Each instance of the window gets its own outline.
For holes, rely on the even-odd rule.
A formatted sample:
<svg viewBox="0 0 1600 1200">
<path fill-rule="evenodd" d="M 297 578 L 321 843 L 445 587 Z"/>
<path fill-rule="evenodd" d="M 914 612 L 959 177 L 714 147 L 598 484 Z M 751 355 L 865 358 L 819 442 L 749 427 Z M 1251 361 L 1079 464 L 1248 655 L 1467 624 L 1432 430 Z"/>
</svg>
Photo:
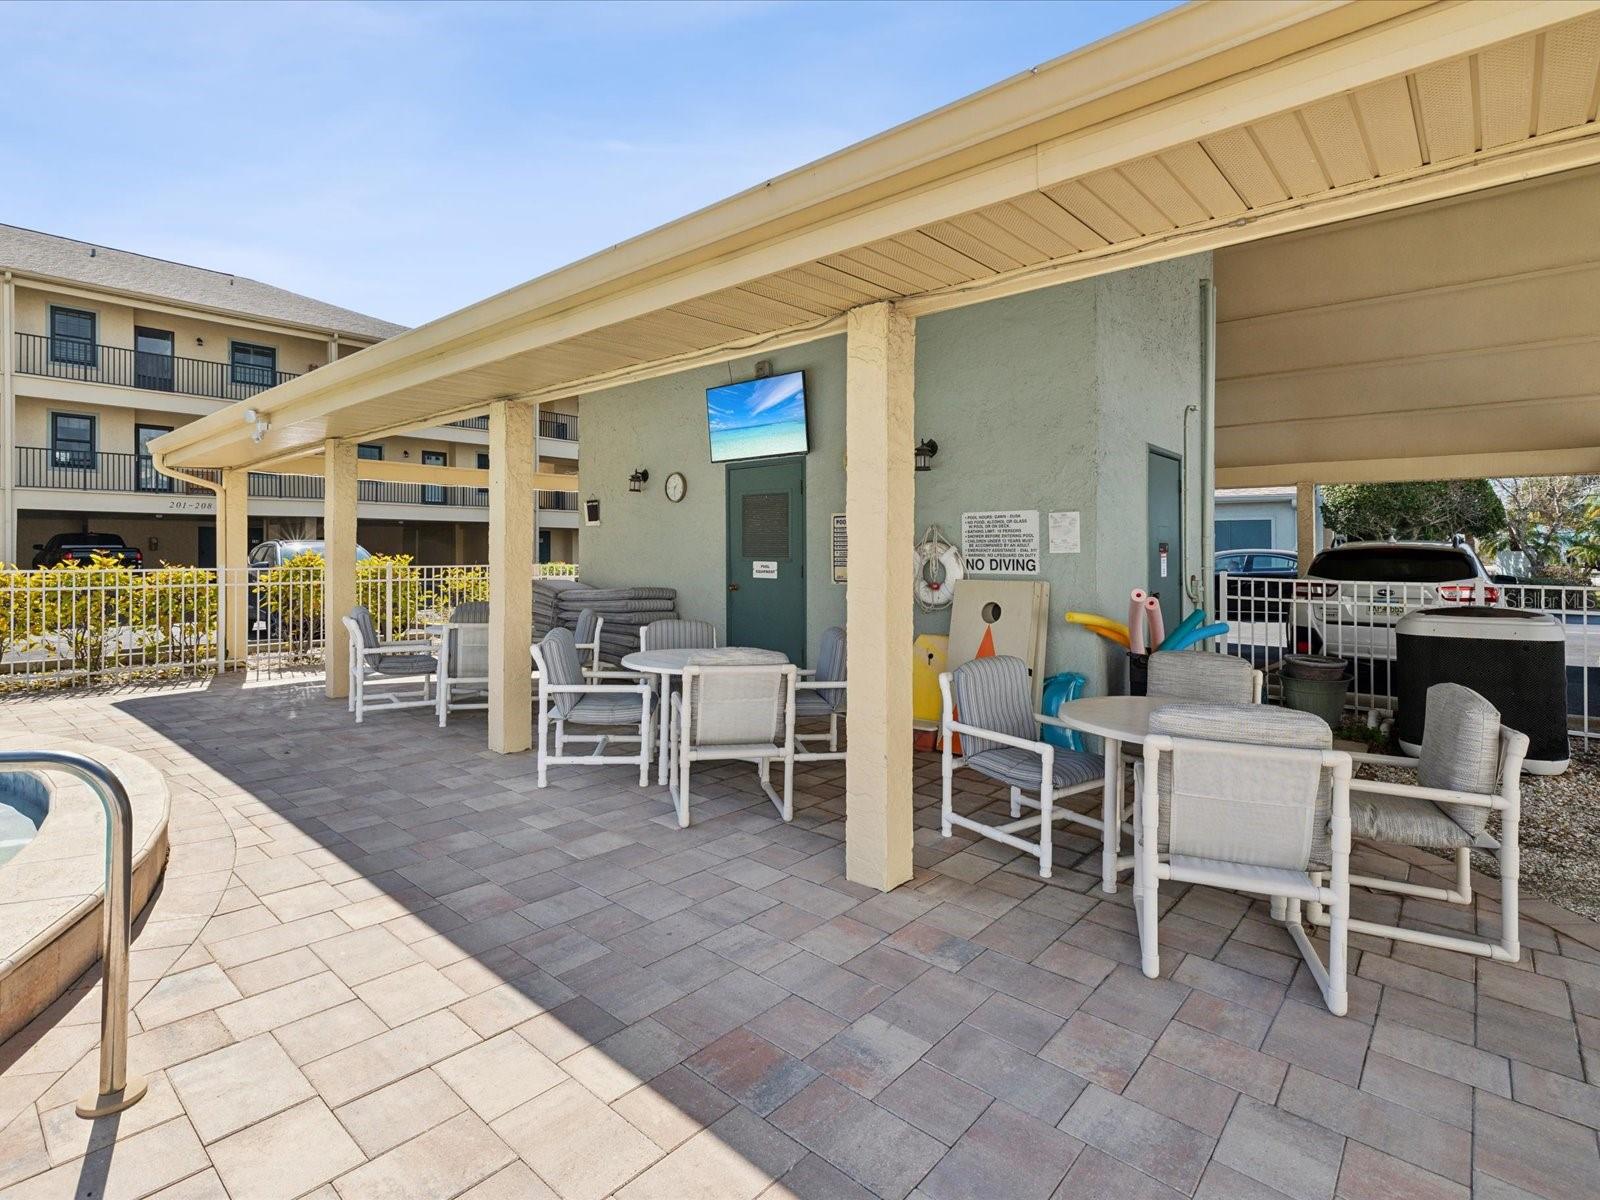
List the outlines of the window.
<svg viewBox="0 0 1600 1200">
<path fill-rule="evenodd" d="M 261 387 L 271 387 L 276 381 L 276 348 L 239 342 L 232 342 L 231 347 L 231 378 L 233 383 Z"/>
<path fill-rule="evenodd" d="M 382 444 L 370 443 L 358 444 L 357 451 L 358 459 L 374 461 L 382 461 L 384 457 Z"/>
<path fill-rule="evenodd" d="M 1273 526 L 1271 518 L 1263 519 L 1218 519 L 1215 526 L 1216 550 L 1221 551 L 1267 547 L 1272 544 Z"/>
<path fill-rule="evenodd" d="M 487 470 L 489 467 L 489 453 L 480 450 L 476 455 L 476 465 L 479 470 Z M 488 488 L 476 488 L 475 492 L 477 496 L 486 502 L 488 494 Z"/>
<path fill-rule="evenodd" d="M 52 306 L 50 310 L 50 357 L 52 362 L 93 367 L 96 363 L 96 314 L 88 311 Z"/>
<path fill-rule="evenodd" d="M 51 438 L 52 460 L 54 466 L 92 469 L 95 465 L 95 448 L 96 418 L 88 415 L 65 413 L 51 413 Z"/>
</svg>

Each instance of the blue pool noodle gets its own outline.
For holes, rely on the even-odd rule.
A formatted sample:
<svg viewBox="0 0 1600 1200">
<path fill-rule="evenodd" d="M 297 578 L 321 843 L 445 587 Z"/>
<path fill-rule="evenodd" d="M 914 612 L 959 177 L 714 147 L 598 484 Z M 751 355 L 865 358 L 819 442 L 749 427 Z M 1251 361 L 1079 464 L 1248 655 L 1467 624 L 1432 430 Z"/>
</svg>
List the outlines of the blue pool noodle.
<svg viewBox="0 0 1600 1200">
<path fill-rule="evenodd" d="M 1230 625 L 1226 622 L 1219 622 L 1193 629 L 1183 634 L 1178 645 L 1170 645 L 1173 639 L 1169 638 L 1163 645 L 1162 649 L 1181 650 L 1187 649 L 1197 643 L 1215 637 L 1224 636 L 1230 631 Z"/>
<path fill-rule="evenodd" d="M 1197 608 L 1180 622 L 1155 649 L 1163 651 L 1180 649 L 1189 643 L 1183 640 L 1186 636 L 1203 622 L 1205 614 L 1202 610 Z"/>
</svg>

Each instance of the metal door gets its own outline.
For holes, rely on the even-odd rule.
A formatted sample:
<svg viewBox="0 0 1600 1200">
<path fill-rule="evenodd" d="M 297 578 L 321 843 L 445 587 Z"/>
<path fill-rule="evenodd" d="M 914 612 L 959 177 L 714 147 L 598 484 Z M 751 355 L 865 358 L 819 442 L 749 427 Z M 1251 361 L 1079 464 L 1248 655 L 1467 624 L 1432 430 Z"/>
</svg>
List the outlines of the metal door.
<svg viewBox="0 0 1600 1200">
<path fill-rule="evenodd" d="M 727 644 L 760 647 L 784 652 L 797 666 L 805 663 L 806 623 L 804 459 L 799 457 L 728 465 L 727 474 L 726 544 L 727 550 Z"/>
<path fill-rule="evenodd" d="M 1180 457 L 1150 447 L 1147 466 L 1148 591 L 1159 597 L 1163 621 L 1167 629 L 1173 629 L 1183 617 L 1184 562 L 1183 529 L 1182 464 Z"/>
</svg>

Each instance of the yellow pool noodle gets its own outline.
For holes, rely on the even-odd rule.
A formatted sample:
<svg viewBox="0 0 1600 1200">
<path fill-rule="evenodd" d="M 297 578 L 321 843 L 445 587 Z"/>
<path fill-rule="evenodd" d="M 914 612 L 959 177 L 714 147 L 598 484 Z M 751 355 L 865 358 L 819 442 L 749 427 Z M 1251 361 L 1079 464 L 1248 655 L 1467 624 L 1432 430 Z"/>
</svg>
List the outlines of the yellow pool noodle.
<svg viewBox="0 0 1600 1200">
<path fill-rule="evenodd" d="M 1064 619 L 1070 623 L 1082 625 L 1093 628 L 1103 628 L 1119 635 L 1124 639 L 1128 639 L 1129 631 L 1126 624 L 1093 613 L 1069 611 L 1064 614 Z"/>
</svg>

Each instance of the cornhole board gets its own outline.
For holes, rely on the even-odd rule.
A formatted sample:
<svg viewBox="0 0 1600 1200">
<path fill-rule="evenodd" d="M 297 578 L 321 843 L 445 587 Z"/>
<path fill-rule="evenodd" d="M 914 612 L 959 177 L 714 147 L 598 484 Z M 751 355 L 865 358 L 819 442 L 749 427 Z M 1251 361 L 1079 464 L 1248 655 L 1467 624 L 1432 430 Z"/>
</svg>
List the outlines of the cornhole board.
<svg viewBox="0 0 1600 1200">
<path fill-rule="evenodd" d="M 1032 672 L 1035 712 L 1041 702 L 1049 610 L 1049 583 L 1035 580 L 996 580 L 968 577 L 955 584 L 946 670 L 951 670 L 975 658 L 1000 655 L 1017 657 L 1028 663 Z"/>
<path fill-rule="evenodd" d="M 937 749 L 938 735 L 942 712 L 942 700 L 938 684 L 938 676 L 947 669 L 949 637 L 943 635 L 925 634 L 914 638 L 912 678 L 913 724 L 915 732 L 915 744 L 918 749 Z"/>
</svg>

